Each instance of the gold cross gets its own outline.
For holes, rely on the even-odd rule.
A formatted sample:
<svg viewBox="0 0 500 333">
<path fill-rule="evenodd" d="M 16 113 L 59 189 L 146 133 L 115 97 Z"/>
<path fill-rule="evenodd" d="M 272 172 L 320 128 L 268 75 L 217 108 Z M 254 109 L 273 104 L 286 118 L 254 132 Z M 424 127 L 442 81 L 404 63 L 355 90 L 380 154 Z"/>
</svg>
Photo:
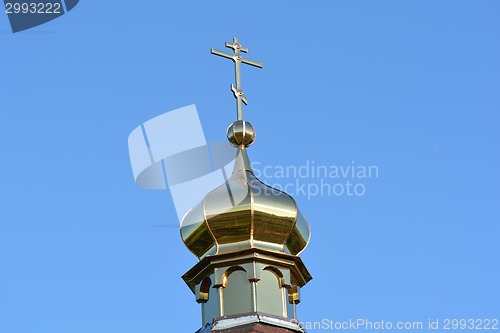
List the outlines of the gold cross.
<svg viewBox="0 0 500 333">
<path fill-rule="evenodd" d="M 248 105 L 248 100 L 244 95 L 243 91 L 241 87 L 240 70 L 240 64 L 242 63 L 254 66 L 262 69 L 263 64 L 259 62 L 244 58 L 240 54 L 240 52 L 248 53 L 248 48 L 244 47 L 240 45 L 237 38 L 233 38 L 233 43 L 225 42 L 225 47 L 233 49 L 234 53 L 232 54 L 213 49 L 214 48 L 210 49 L 212 54 L 227 58 L 233 60 L 235 64 L 235 69 L 236 87 L 231 83 L 231 89 L 237 101 L 237 110 L 238 120 L 242 120 L 242 102 L 246 105 Z"/>
</svg>

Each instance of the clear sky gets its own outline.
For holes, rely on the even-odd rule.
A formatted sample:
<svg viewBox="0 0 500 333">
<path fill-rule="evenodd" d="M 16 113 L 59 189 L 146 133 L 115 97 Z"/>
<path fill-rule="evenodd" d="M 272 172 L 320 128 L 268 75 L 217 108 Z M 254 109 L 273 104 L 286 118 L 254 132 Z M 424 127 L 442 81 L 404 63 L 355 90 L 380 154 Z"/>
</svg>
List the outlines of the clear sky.
<svg viewBox="0 0 500 333">
<path fill-rule="evenodd" d="M 300 177 L 301 184 L 338 184 L 337 191 L 349 181 L 365 190 L 363 195 L 316 194 L 291 191 L 312 227 L 312 240 L 302 257 L 314 278 L 303 290 L 298 316 L 303 321 L 366 319 L 374 321 L 420 321 L 471 318 L 500 318 L 500 155 L 500 96 L 500 1 L 246 1 L 83 1 L 66 15 L 34 29 L 12 35 L 6 15 L 0 12 L 0 152 L 0 333 L 128 333 L 193 332 L 201 326 L 200 308 L 181 276 L 197 262 L 180 240 L 176 214 L 169 191 L 142 190 L 134 184 L 126 142 L 130 132 L 143 122 L 175 108 L 196 103 L 208 142 L 225 140 L 225 128 L 237 117 L 229 85 L 234 80 L 231 62 L 210 55 L 210 47 L 221 49 L 235 36 L 249 49 L 249 58 L 264 62 L 264 69 L 243 68 L 243 87 L 250 102 L 244 114 L 257 130 L 257 141 L 249 150 L 250 159 L 271 172 L 279 166 L 376 167 L 378 174 L 370 177 Z M 268 172 L 260 178 L 271 184 L 296 184 L 296 180 Z"/>
</svg>

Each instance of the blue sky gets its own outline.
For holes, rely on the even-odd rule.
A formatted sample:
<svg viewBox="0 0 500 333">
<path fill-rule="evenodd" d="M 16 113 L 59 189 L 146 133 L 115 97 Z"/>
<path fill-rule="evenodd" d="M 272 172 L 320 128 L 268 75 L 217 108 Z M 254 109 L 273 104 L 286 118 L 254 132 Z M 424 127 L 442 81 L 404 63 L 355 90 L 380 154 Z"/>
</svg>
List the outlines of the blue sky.
<svg viewBox="0 0 500 333">
<path fill-rule="evenodd" d="M 249 58 L 264 62 L 264 69 L 243 68 L 243 87 L 250 103 L 243 113 L 257 131 L 257 143 L 248 150 L 251 160 L 266 165 L 301 166 L 308 162 L 326 166 L 377 165 L 378 177 L 357 180 L 367 189 L 363 196 L 299 195 L 294 198 L 312 226 L 312 241 L 301 257 L 315 278 L 304 288 L 298 311 L 300 321 L 367 319 L 374 321 L 424 321 L 451 318 L 500 318 L 500 224 L 499 193 L 500 86 L 499 1 L 386 1 L 244 2 L 108 1 L 83 1 L 69 13 L 40 27 L 12 35 L 6 14 L 0 14 L 1 75 L 0 84 L 0 139 L 2 184 L 0 194 L 0 333 L 193 332 L 202 324 L 199 306 L 180 276 L 197 262 L 180 240 L 176 214 L 169 192 L 142 190 L 134 184 L 127 149 L 127 136 L 136 126 L 166 111 L 196 103 L 208 141 L 224 141 L 226 128 L 236 117 L 233 98 L 227 87 L 234 81 L 231 62 L 210 55 L 210 47 L 221 48 L 236 35 L 249 50 Z M 284 185 L 293 179 L 262 179 Z"/>
</svg>

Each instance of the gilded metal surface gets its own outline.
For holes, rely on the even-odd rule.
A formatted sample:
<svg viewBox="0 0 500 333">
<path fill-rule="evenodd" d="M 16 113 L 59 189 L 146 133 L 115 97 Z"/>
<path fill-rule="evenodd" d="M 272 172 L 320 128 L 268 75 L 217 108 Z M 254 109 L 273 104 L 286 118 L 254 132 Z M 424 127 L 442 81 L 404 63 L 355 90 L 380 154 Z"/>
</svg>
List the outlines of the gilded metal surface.
<svg viewBox="0 0 500 333">
<path fill-rule="evenodd" d="M 200 203 L 188 212 L 182 221 L 181 228 L 181 236 L 186 246 L 193 254 L 199 257 L 209 252 L 211 248 L 215 248 L 215 242 L 205 221 L 203 207 L 203 203 Z M 189 218 L 185 219 L 187 215 Z"/>
<path fill-rule="evenodd" d="M 238 120 L 231 124 L 228 128 L 226 132 L 227 137 L 231 144 L 236 147 L 241 146 L 247 147 L 251 145 L 255 142 L 256 133 L 253 127 L 249 122 L 242 120 Z"/>
<path fill-rule="evenodd" d="M 274 251 L 285 252 L 295 255 L 301 252 L 306 246 L 309 240 L 310 234 L 309 224 L 298 210 L 295 202 L 291 196 L 265 184 L 255 177 L 244 148 L 240 147 L 233 174 L 226 182 L 206 195 L 202 202 L 186 214 L 181 223 L 181 235 L 187 247 L 199 258 L 209 254 L 237 251 L 247 248 L 261 248 Z"/>
<path fill-rule="evenodd" d="M 233 38 L 233 43 L 225 42 L 225 47 L 233 49 L 233 54 L 227 53 L 222 51 L 216 50 L 212 48 L 211 51 L 212 54 L 227 58 L 233 60 L 235 64 L 235 71 L 236 87 L 231 83 L 231 90 L 237 102 L 237 110 L 238 120 L 242 120 L 242 102 L 246 105 L 248 104 L 248 101 L 244 95 L 241 85 L 240 65 L 242 63 L 257 67 L 262 68 L 263 64 L 259 62 L 242 57 L 240 53 L 241 52 L 247 53 L 249 49 L 239 44 L 238 38 Z"/>
<path fill-rule="evenodd" d="M 293 254 L 298 255 L 303 251 L 309 242 L 310 238 L 310 226 L 308 222 L 302 214 L 298 211 L 296 222 L 294 227 L 290 235 L 287 240 L 286 244 L 285 244 L 289 252 Z"/>
</svg>

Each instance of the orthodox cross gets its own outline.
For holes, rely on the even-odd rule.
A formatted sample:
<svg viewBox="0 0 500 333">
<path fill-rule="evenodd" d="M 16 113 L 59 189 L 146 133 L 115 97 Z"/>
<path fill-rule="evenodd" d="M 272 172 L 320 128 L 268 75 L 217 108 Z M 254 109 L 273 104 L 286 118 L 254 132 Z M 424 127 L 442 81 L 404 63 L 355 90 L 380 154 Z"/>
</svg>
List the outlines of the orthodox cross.
<svg viewBox="0 0 500 333">
<path fill-rule="evenodd" d="M 233 43 L 225 42 L 225 47 L 233 49 L 234 53 L 232 54 L 213 49 L 214 48 L 210 49 L 212 54 L 227 58 L 233 60 L 235 64 L 235 69 L 236 87 L 231 83 L 231 89 L 237 101 L 237 110 L 238 120 L 242 120 L 242 102 L 246 105 L 248 105 L 248 101 L 244 94 L 241 86 L 240 69 L 240 64 L 242 63 L 254 66 L 262 69 L 263 64 L 259 62 L 248 59 L 241 56 L 240 52 L 247 53 L 249 49 L 239 44 L 238 38 L 233 38 Z"/>
</svg>

